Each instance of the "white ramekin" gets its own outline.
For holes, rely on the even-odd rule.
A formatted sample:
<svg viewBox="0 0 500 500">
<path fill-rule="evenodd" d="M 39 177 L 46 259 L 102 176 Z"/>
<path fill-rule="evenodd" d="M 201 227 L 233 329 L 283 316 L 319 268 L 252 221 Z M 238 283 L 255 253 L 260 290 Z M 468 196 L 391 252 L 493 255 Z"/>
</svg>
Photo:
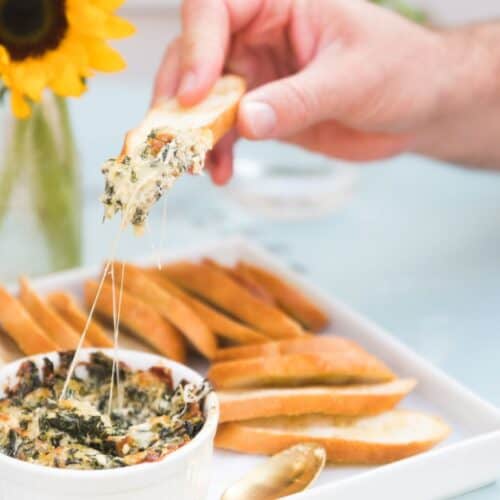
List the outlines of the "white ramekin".
<svg viewBox="0 0 500 500">
<path fill-rule="evenodd" d="M 213 443 L 219 415 L 216 395 L 212 393 L 206 398 L 205 409 L 206 422 L 197 436 L 190 442 L 161 461 L 116 469 L 89 471 L 84 471 L 52 468 L 28 463 L 0 454 L 0 474 L 1 500 L 198 500 L 205 498 L 207 493 L 213 452 Z M 171 369 L 175 384 L 184 379 L 198 384 L 203 380 L 201 376 L 186 366 L 166 359 L 162 357 L 137 351 L 120 350 L 118 357 L 133 369 L 146 369 L 155 365 L 165 366 Z M 3 397 L 3 390 L 7 383 L 12 382 L 20 364 L 27 359 L 31 359 L 40 367 L 44 356 L 57 363 L 58 359 L 57 353 L 50 353 L 19 360 L 9 364 L 0 369 L 0 393 Z M 105 349 L 83 349 L 78 359 L 86 360 L 91 352 L 102 351 L 109 355 L 113 355 L 113 350 Z"/>
</svg>

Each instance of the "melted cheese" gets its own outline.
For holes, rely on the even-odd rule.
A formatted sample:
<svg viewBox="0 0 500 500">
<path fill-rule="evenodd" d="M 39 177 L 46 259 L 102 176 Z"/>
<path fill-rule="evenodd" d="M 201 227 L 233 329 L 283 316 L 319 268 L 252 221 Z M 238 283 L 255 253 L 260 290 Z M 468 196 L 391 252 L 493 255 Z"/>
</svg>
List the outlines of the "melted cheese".
<svg viewBox="0 0 500 500">
<path fill-rule="evenodd" d="M 180 385 L 174 390 L 170 373 L 166 368 L 156 367 L 143 371 L 134 371 L 120 363 L 114 368 L 121 373 L 123 392 L 123 405 L 118 407 L 116 394 L 113 400 L 112 410 L 107 412 L 111 387 L 110 382 L 113 360 L 101 353 L 93 353 L 89 362 L 83 363 L 77 377 L 73 377 L 68 388 L 68 400 L 57 401 L 71 360 L 67 356 L 56 371 L 51 364 L 46 365 L 42 378 L 33 362 L 25 361 L 18 374 L 19 383 L 7 391 L 9 396 L 0 402 L 0 452 L 25 461 L 61 468 L 94 469 L 111 468 L 158 460 L 187 443 L 197 434 L 203 425 L 204 419 L 200 403 L 209 390 L 209 386 Z"/>
<path fill-rule="evenodd" d="M 110 159 L 103 165 L 102 170 L 106 180 L 105 187 L 105 194 L 100 198 L 105 207 L 104 218 L 111 218 L 118 212 L 122 212 L 122 223 L 124 227 L 131 223 L 138 233 L 142 233 L 149 213 L 152 207 L 172 186 L 181 175 L 188 171 L 198 175 L 203 167 L 207 151 L 211 148 L 212 140 L 212 133 L 208 130 L 165 131 L 153 130 L 144 143 L 137 145 L 130 154 L 118 159 Z"/>
</svg>

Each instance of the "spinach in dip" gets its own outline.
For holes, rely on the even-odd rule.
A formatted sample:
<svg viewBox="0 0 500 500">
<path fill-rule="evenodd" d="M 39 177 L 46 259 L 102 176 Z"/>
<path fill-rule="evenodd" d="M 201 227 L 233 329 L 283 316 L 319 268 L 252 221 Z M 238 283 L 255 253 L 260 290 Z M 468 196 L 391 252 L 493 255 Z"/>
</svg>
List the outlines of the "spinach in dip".
<svg viewBox="0 0 500 500">
<path fill-rule="evenodd" d="M 101 169 L 105 179 L 105 191 L 101 198 L 105 208 L 104 218 L 111 218 L 118 212 L 122 212 L 122 221 L 124 226 L 132 224 L 138 233 L 142 232 L 150 210 L 181 175 L 188 171 L 195 174 L 199 174 L 203 167 L 207 151 L 211 148 L 212 140 L 212 131 L 203 129 L 195 130 L 171 131 L 155 129 L 149 133 L 144 143 L 140 144 L 132 151 L 107 161 Z"/>
<path fill-rule="evenodd" d="M 6 397 L 0 400 L 0 452 L 20 460 L 58 468 L 85 469 L 107 469 L 160 460 L 192 440 L 204 425 L 203 405 L 205 397 L 210 390 L 208 382 L 198 386 L 184 382 L 174 387 L 170 371 L 164 367 L 156 366 L 146 370 L 133 370 L 123 363 L 119 363 L 119 391 L 114 384 L 114 397 L 109 411 L 112 359 L 99 352 L 93 353 L 88 362 L 81 362 L 70 383 L 66 400 L 58 401 L 74 353 L 60 353 L 60 362 L 58 368 L 46 357 L 42 371 L 31 361 L 25 361 L 18 370 L 17 383 L 5 390 Z"/>
</svg>

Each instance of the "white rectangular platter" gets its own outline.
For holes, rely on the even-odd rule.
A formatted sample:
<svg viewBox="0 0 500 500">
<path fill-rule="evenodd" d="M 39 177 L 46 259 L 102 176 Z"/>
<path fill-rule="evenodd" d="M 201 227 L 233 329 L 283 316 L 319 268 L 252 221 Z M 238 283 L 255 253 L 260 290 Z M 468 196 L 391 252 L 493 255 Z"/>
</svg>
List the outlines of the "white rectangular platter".
<svg viewBox="0 0 500 500">
<path fill-rule="evenodd" d="M 417 378 L 418 388 L 399 406 L 422 410 L 442 417 L 452 427 L 452 434 L 444 443 L 427 453 L 392 464 L 379 467 L 350 467 L 328 466 L 312 489 L 292 497 L 298 500 L 336 499 L 341 500 L 361 500 L 367 498 L 390 500 L 433 500 L 449 498 L 496 481 L 500 476 L 500 410 L 482 400 L 404 346 L 394 337 L 281 265 L 275 257 L 244 239 L 235 238 L 161 256 L 163 261 L 181 258 L 195 259 L 206 255 L 225 263 L 231 263 L 238 259 L 245 259 L 262 265 L 280 274 L 306 291 L 328 310 L 332 319 L 332 332 L 352 339 L 383 360 L 400 376 Z M 228 452 L 216 451 L 213 465 L 211 485 L 207 500 L 219 499 L 224 489 L 243 475 L 254 465 L 262 461 L 262 457 L 246 456 Z M 33 282 L 40 294 L 63 289 L 80 296 L 84 280 L 98 275 L 99 268 L 87 268 L 54 275 Z M 207 366 L 198 358 L 191 358 L 191 365 L 202 372 Z M 151 257 L 141 261 L 152 263 Z M 166 491 L 163 499 L 171 499 Z"/>
</svg>

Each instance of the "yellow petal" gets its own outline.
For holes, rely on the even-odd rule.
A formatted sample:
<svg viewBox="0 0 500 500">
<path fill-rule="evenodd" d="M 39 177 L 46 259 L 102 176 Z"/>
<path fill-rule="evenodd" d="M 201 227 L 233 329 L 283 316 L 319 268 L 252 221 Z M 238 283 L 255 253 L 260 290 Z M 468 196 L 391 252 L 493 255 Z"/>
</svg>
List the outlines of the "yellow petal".
<svg viewBox="0 0 500 500">
<path fill-rule="evenodd" d="M 86 87 L 79 73 L 70 65 L 66 65 L 59 75 L 49 83 L 50 86 L 55 93 L 61 96 L 79 97 L 86 91 Z"/>
<path fill-rule="evenodd" d="M 51 89 L 58 95 L 66 97 L 79 97 L 86 91 L 86 87 L 81 77 L 73 70 L 67 68 L 60 76 L 49 84 Z"/>
<path fill-rule="evenodd" d="M 3 65 L 7 65 L 9 63 L 9 59 L 10 59 L 8 51 L 4 47 L 0 45 L 0 69 Z"/>
<path fill-rule="evenodd" d="M 108 72 L 120 71 L 126 67 L 126 63 L 120 54 L 114 49 L 109 46 L 103 41 L 97 38 L 92 38 L 88 37 L 85 44 L 89 58 L 90 66 L 99 71 Z"/>
<path fill-rule="evenodd" d="M 84 35 L 106 38 L 106 25 L 108 14 L 100 8 L 94 6 L 86 1 L 80 1 L 77 2 L 73 1 L 69 3 L 66 12 L 66 16 L 69 22 L 71 29 Z"/>
<path fill-rule="evenodd" d="M 53 53 L 51 61 L 51 66 L 53 70 L 51 79 L 48 84 L 55 93 L 61 96 L 66 96 L 79 97 L 86 89 L 79 70 L 72 60 L 71 56 L 65 55 L 64 52 Z"/>
<path fill-rule="evenodd" d="M 29 117 L 31 114 L 31 109 L 27 102 L 22 94 L 15 90 L 11 90 L 11 106 L 13 113 L 17 118 L 22 119 Z"/>
<path fill-rule="evenodd" d="M 108 12 L 113 12 L 121 6 L 125 1 L 126 0 L 92 0 L 92 3 L 96 6 L 101 8 Z M 75 0 L 78 1 L 82 1 L 80 0 Z"/>
<path fill-rule="evenodd" d="M 9 64 L 9 86 L 10 86 L 35 101 L 39 101 L 43 90 L 46 86 L 48 77 L 43 58 L 41 59 L 31 59 L 16 63 Z"/>
<path fill-rule="evenodd" d="M 60 54 L 71 61 L 73 65 L 78 71 L 79 74 L 83 77 L 88 77 L 93 76 L 94 73 L 90 66 L 89 58 L 85 44 L 85 38 L 78 36 L 74 36 L 71 34 L 67 36 L 58 52 Z"/>
<path fill-rule="evenodd" d="M 110 15 L 107 19 L 105 25 L 106 34 L 106 38 L 122 38 L 130 36 L 135 33 L 136 30 L 134 25 L 125 19 L 118 17 L 119 16 Z"/>
</svg>

